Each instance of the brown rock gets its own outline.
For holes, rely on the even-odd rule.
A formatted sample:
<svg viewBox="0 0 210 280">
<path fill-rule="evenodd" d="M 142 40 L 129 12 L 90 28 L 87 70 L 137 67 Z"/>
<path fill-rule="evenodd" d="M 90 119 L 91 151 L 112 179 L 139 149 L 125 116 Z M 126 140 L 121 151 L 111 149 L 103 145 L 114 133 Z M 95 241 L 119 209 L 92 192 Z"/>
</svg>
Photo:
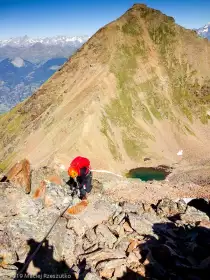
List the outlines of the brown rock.
<svg viewBox="0 0 210 280">
<path fill-rule="evenodd" d="M 132 240 L 127 250 L 128 253 L 132 252 L 140 243 L 138 240 Z"/>
<path fill-rule="evenodd" d="M 125 265 L 125 261 L 126 262 L 124 258 L 122 259 L 114 259 L 106 261 L 100 262 L 96 267 L 97 270 L 108 269 L 106 270 L 114 269 L 119 266 Z"/>
<path fill-rule="evenodd" d="M 63 185 L 63 180 L 58 176 L 54 175 L 47 178 L 49 179 L 46 179 L 52 183 L 59 185 Z"/>
<path fill-rule="evenodd" d="M 99 262 L 109 259 L 120 259 L 125 258 L 125 252 L 120 251 L 120 250 L 102 249 L 89 254 L 85 254 L 81 255 L 81 259 L 86 258 L 87 263 L 91 263 L 93 266 L 97 264 Z"/>
<path fill-rule="evenodd" d="M 103 269 L 103 270 L 99 272 L 100 277 L 107 278 L 105 279 L 110 279 L 112 276 L 114 272 L 114 269 Z"/>
<path fill-rule="evenodd" d="M 125 274 L 127 270 L 127 266 L 126 265 L 122 265 L 118 267 L 116 267 L 114 274 L 114 279 L 118 278 L 122 278 L 124 274 Z"/>
<path fill-rule="evenodd" d="M 137 272 L 140 276 L 145 277 L 146 277 L 146 270 L 144 266 L 142 265 L 138 267 Z"/>
<path fill-rule="evenodd" d="M 109 229 L 106 225 L 102 224 L 101 224 L 96 227 L 96 233 L 98 237 L 99 241 L 106 243 L 109 248 L 113 248 L 113 244 L 117 241 L 117 238 L 115 236 Z"/>
<path fill-rule="evenodd" d="M 139 265 L 139 260 L 136 255 L 132 252 L 131 252 L 128 257 L 127 259 L 127 263 L 133 267 L 138 267 Z"/>
<path fill-rule="evenodd" d="M 179 213 L 179 209 L 178 208 L 177 203 L 167 198 L 162 199 L 158 204 L 157 207 L 157 214 L 161 216 L 171 216 L 176 214 Z"/>
<path fill-rule="evenodd" d="M 24 189 L 25 193 L 30 193 L 31 189 L 31 175 L 30 164 L 28 160 L 26 159 L 25 159 L 20 162 L 16 163 L 9 171 L 6 175 L 7 180 L 11 182 L 15 185 Z"/>
<path fill-rule="evenodd" d="M 33 198 L 37 199 L 38 198 L 44 198 L 44 197 L 46 190 L 46 183 L 45 181 L 41 181 L 40 185 L 39 186 L 36 190 L 33 196 Z"/>
<path fill-rule="evenodd" d="M 204 227 L 208 229 L 210 229 L 210 221 L 208 221 L 204 220 L 200 222 L 199 225 L 200 227 Z"/>
<path fill-rule="evenodd" d="M 133 232 L 133 230 L 130 226 L 128 222 L 125 222 L 123 225 L 124 230 L 127 232 Z"/>
<path fill-rule="evenodd" d="M 142 258 L 142 256 L 139 248 L 137 248 L 133 250 L 133 252 L 140 261 Z"/>
</svg>

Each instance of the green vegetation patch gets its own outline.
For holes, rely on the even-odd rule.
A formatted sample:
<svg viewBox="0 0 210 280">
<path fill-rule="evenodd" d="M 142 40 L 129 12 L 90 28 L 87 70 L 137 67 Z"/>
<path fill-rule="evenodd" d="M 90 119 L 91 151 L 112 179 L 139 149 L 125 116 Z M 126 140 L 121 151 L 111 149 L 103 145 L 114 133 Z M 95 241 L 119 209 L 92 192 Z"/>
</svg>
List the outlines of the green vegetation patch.
<svg viewBox="0 0 210 280">
<path fill-rule="evenodd" d="M 8 168 L 14 158 L 16 154 L 17 153 L 11 153 L 13 154 L 9 154 L 4 160 L 0 162 L 0 170 L 3 172 Z"/>
<path fill-rule="evenodd" d="M 111 129 L 107 119 L 105 116 L 103 116 L 101 122 L 102 128 L 101 126 L 101 131 L 106 137 L 108 142 L 108 146 L 115 160 L 121 160 L 121 155 L 119 151 L 119 147 L 115 144 L 110 135 L 111 133 Z"/>
</svg>

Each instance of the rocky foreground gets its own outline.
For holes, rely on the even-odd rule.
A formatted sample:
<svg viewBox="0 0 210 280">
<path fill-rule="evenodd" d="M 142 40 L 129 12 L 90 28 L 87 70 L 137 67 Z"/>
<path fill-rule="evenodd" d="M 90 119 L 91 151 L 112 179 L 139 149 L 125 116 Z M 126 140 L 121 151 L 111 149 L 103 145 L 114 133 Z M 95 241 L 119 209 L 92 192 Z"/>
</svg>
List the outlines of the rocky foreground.
<svg viewBox="0 0 210 280">
<path fill-rule="evenodd" d="M 194 279 L 209 279 L 210 267 L 210 205 L 208 200 L 193 200 L 188 204 L 183 200 L 176 201 L 165 198 L 154 204 L 138 202 L 132 204 L 127 201 L 120 201 L 103 193 L 103 182 L 94 179 L 92 192 L 88 199 L 88 204 L 77 212 L 70 212 L 61 217 L 49 236 L 33 260 L 27 267 L 24 273 L 25 279 L 44 279 L 50 275 L 58 280 L 62 274 L 62 279 L 83 279 L 87 280 L 106 279 Z M 72 199 L 70 195 L 68 186 L 62 186 L 62 179 L 55 176 L 48 176 L 51 171 L 46 169 L 32 172 L 31 192 L 27 195 L 28 189 L 20 186 L 20 180 L 27 185 L 28 181 L 22 179 L 0 182 L 0 279 L 4 280 L 15 279 L 24 279 L 18 273 L 44 237 L 57 217 Z M 47 175 L 47 180 L 38 181 Z M 75 204 L 78 201 L 71 201 Z"/>
</svg>

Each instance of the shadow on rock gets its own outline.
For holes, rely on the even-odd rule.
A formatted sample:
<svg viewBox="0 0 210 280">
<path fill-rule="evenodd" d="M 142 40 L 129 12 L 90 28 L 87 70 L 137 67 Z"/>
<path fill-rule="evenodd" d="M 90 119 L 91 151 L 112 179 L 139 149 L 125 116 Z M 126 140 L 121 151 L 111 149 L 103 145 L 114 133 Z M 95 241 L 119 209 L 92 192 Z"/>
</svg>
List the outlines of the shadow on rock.
<svg viewBox="0 0 210 280">
<path fill-rule="evenodd" d="M 59 261 L 61 262 L 56 261 L 53 257 L 53 250 L 54 252 L 53 246 L 50 246 L 48 240 L 44 242 L 42 246 L 39 250 L 38 252 L 30 263 L 20 275 L 20 272 L 23 267 L 39 245 L 40 244 L 33 239 L 31 239 L 27 242 L 30 247 L 30 250 L 24 264 L 18 262 L 15 264 L 18 268 L 18 271 L 14 280 L 25 279 L 36 279 L 38 278 L 43 279 L 47 278 L 60 279 L 76 279 L 74 275 L 74 271 L 66 265 L 64 261 Z"/>
<path fill-rule="evenodd" d="M 189 202 L 188 205 L 196 208 L 196 209 L 201 211 L 207 214 L 209 218 L 210 216 L 210 205 L 209 201 L 201 198 L 199 199 L 194 199 Z"/>
<path fill-rule="evenodd" d="M 210 271 L 210 230 L 204 227 L 198 226 L 195 227 L 179 225 L 175 225 L 172 223 L 163 224 L 154 224 L 153 228 L 154 232 L 157 236 L 157 238 L 153 237 L 147 237 L 147 241 L 138 247 L 141 257 L 140 262 L 144 268 L 144 278 L 136 273 L 132 276 L 130 271 L 127 271 L 121 279 L 157 279 L 166 280 L 170 279 L 187 280 L 197 280 L 201 279 L 205 280 L 209 279 Z M 133 278 L 128 278 L 130 274 Z"/>
</svg>

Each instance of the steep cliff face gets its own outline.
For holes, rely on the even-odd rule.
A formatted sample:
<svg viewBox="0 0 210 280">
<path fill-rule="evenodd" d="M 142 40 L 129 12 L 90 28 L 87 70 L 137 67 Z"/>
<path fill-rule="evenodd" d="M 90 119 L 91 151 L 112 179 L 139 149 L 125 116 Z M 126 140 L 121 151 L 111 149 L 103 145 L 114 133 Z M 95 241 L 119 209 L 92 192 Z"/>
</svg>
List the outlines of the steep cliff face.
<svg viewBox="0 0 210 280">
<path fill-rule="evenodd" d="M 181 147 L 184 151 L 184 160 L 192 162 L 208 156 L 210 148 L 207 144 L 210 136 L 209 124 L 210 96 L 210 43 L 206 40 L 201 38 L 193 31 L 185 29 L 175 24 L 174 19 L 144 5 L 137 4 L 127 11 L 123 16 L 99 30 L 65 65 L 30 98 L 20 104 L 7 114 L 0 117 L 0 127 L 1 146 L 0 155 L 1 161 L 0 168 L 5 169 L 12 164 L 16 157 L 27 156 L 34 166 L 50 163 L 57 159 L 67 164 L 69 159 L 78 154 L 88 156 L 91 160 L 94 167 L 101 167 L 116 170 L 122 170 L 142 164 L 144 156 L 151 157 L 155 163 L 172 163 L 177 161 L 177 152 Z"/>
</svg>

